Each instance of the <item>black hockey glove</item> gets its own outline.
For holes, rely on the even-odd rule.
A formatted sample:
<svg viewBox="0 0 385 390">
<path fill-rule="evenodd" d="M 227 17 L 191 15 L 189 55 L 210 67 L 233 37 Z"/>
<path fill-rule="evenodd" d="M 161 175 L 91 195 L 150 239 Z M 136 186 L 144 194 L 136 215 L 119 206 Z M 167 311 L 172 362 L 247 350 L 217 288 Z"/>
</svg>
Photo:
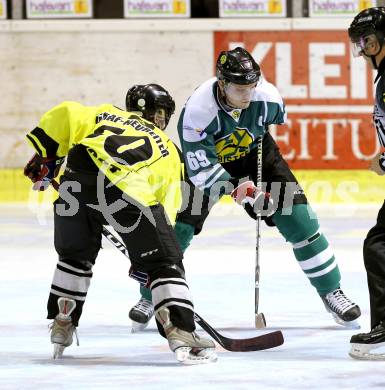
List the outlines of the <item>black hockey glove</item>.
<svg viewBox="0 0 385 390">
<path fill-rule="evenodd" d="M 33 186 L 33 190 L 42 191 L 46 190 L 49 186 L 51 182 L 59 173 L 60 167 L 63 163 L 65 159 L 64 157 L 60 158 L 55 157 L 53 158 L 43 158 L 36 153 L 27 164 L 24 169 L 24 175 L 28 177 L 34 184 Z"/>
</svg>

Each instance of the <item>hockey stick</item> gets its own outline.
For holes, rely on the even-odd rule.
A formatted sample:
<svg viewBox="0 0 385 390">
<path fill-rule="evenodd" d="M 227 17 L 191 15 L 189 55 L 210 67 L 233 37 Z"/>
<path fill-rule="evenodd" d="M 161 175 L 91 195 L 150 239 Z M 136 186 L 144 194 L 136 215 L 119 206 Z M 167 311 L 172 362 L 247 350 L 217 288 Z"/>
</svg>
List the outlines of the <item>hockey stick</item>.
<svg viewBox="0 0 385 390">
<path fill-rule="evenodd" d="M 229 351 L 236 352 L 247 352 L 263 350 L 273 348 L 283 344 L 284 340 L 283 335 L 281 331 L 276 331 L 268 333 L 263 335 L 245 339 L 236 339 L 228 338 L 224 336 L 219 333 L 206 322 L 202 317 L 195 313 L 194 316 L 194 320 L 213 338 L 225 349 Z"/>
<path fill-rule="evenodd" d="M 261 217 L 261 213 L 258 211 L 256 219 L 256 250 L 255 273 L 255 328 L 266 328 L 266 321 L 263 313 L 258 313 L 259 305 L 259 294 L 260 272 L 260 255 L 259 257 L 260 249 L 260 240 L 261 236 L 260 231 Z M 258 190 L 262 191 L 262 141 L 263 137 L 262 136 L 258 138 L 257 149 L 257 181 L 256 185 Z"/>
<path fill-rule="evenodd" d="M 251 338 L 243 339 L 234 339 L 228 338 L 220 334 L 205 321 L 200 315 L 195 312 L 194 315 L 194 319 L 201 327 L 205 331 L 225 349 L 232 352 L 246 352 L 263 350 L 273 348 L 282 345 L 284 341 L 283 335 L 281 331 L 276 331 Z M 125 256 L 129 259 L 128 251 L 124 243 L 104 226 L 103 225 L 102 235 L 111 243 Z M 59 185 L 54 179 L 51 183 L 54 188 L 58 191 Z"/>
<path fill-rule="evenodd" d="M 244 352 L 264 350 L 276 347 L 283 344 L 284 340 L 283 335 L 281 331 L 277 331 L 247 339 L 234 339 L 228 338 L 220 334 L 205 321 L 196 311 L 194 314 L 194 319 L 206 333 L 207 333 L 225 349 L 232 352 Z M 103 225 L 103 235 L 122 253 L 128 258 L 128 252 L 123 242 L 122 242 L 112 233 L 105 227 Z"/>
</svg>

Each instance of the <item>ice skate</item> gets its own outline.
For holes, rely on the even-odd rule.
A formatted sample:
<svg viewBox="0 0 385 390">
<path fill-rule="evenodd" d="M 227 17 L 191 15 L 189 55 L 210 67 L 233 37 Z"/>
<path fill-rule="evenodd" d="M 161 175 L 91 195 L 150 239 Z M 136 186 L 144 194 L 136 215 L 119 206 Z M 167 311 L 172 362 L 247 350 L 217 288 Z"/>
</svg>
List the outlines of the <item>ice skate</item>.
<svg viewBox="0 0 385 390">
<path fill-rule="evenodd" d="M 75 300 L 62 297 L 58 299 L 59 313 L 56 317 L 50 328 L 51 332 L 51 342 L 54 346 L 53 358 L 57 359 L 62 357 L 64 349 L 72 344 L 73 340 L 73 334 L 74 332 L 77 340 L 77 345 L 79 345 L 75 326 L 73 326 L 72 321 L 70 314 L 72 313 L 76 306 Z"/>
<path fill-rule="evenodd" d="M 200 337 L 194 332 L 190 333 L 177 328 L 170 322 L 170 313 L 168 308 L 162 307 L 157 311 L 156 316 L 157 320 L 162 324 L 167 337 L 170 349 L 174 352 L 178 361 L 187 365 L 209 363 L 217 361 L 217 356 L 215 353 L 215 345 L 213 341 Z"/>
<path fill-rule="evenodd" d="M 133 333 L 143 331 L 148 325 L 154 313 L 154 307 L 152 302 L 142 297 L 137 304 L 133 306 L 129 312 L 129 317 L 132 321 L 131 332 Z"/>
<path fill-rule="evenodd" d="M 350 341 L 351 347 L 349 354 L 352 358 L 364 360 L 385 360 L 385 320 L 378 325 L 373 328 L 370 332 L 366 333 L 362 333 L 352 336 Z M 381 351 L 377 353 L 373 353 L 372 351 L 382 347 Z"/>
<path fill-rule="evenodd" d="M 327 311 L 331 313 L 336 323 L 351 329 L 358 329 L 361 327 L 356 320 L 361 314 L 360 307 L 348 299 L 340 288 L 339 288 L 321 297 Z"/>
</svg>

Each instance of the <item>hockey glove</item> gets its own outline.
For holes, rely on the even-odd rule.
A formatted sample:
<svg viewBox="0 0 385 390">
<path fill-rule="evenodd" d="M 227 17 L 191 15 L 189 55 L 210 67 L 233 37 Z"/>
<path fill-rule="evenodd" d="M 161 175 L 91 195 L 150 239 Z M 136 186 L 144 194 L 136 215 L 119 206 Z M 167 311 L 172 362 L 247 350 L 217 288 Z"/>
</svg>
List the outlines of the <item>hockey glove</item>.
<svg viewBox="0 0 385 390">
<path fill-rule="evenodd" d="M 258 214 L 263 214 L 264 216 L 268 216 L 273 213 L 273 202 L 271 198 L 270 199 L 270 194 L 258 189 L 252 181 L 246 181 L 238 186 L 231 192 L 231 196 L 235 202 L 243 206 L 248 214 L 255 219 Z"/>
<path fill-rule="evenodd" d="M 64 157 L 60 158 L 43 158 L 36 153 L 27 164 L 24 169 L 24 175 L 28 177 L 34 183 L 33 190 L 42 191 L 46 190 L 49 186 L 51 182 L 59 173 L 60 167 L 63 163 L 65 159 Z"/>
<path fill-rule="evenodd" d="M 136 270 L 131 266 L 129 270 L 129 277 L 139 282 L 142 287 L 147 287 L 149 288 L 150 283 L 149 278 L 147 273 Z"/>
<path fill-rule="evenodd" d="M 385 152 L 380 152 L 372 159 L 371 164 L 369 169 L 381 176 L 385 174 Z"/>
</svg>

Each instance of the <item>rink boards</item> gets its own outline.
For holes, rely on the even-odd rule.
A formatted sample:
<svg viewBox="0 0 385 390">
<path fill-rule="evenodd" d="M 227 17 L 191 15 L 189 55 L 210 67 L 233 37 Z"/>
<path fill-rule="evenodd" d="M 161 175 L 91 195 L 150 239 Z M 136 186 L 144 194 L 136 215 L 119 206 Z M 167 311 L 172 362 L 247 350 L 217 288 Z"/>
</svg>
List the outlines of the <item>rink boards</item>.
<svg viewBox="0 0 385 390">
<path fill-rule="evenodd" d="M 359 204 L 363 203 L 378 204 L 383 202 L 385 190 L 384 178 L 377 175 L 367 170 L 295 170 L 294 172 L 299 182 L 305 191 L 308 198 L 312 203 L 329 204 Z M 46 194 L 42 193 L 38 194 L 32 191 L 30 181 L 24 177 L 22 169 L 2 169 L 0 172 L 0 202 L 26 202 L 30 201 L 49 202 L 55 194 L 52 190 Z M 231 201 L 228 197 L 224 197 L 223 202 Z"/>
</svg>

